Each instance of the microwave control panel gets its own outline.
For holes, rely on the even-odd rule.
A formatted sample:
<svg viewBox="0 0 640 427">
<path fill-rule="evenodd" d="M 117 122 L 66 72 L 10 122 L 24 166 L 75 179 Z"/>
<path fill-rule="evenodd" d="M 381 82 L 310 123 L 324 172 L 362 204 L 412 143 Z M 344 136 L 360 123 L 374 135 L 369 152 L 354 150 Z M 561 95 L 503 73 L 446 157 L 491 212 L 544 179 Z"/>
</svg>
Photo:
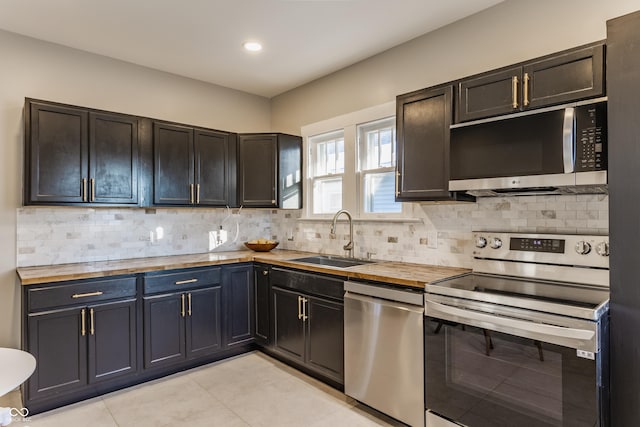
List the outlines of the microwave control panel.
<svg viewBox="0 0 640 427">
<path fill-rule="evenodd" d="M 576 172 L 607 170 L 606 146 L 607 144 L 607 129 L 606 124 L 607 106 L 605 102 L 601 103 L 581 106 L 576 108 L 576 154 L 575 168 Z"/>
</svg>

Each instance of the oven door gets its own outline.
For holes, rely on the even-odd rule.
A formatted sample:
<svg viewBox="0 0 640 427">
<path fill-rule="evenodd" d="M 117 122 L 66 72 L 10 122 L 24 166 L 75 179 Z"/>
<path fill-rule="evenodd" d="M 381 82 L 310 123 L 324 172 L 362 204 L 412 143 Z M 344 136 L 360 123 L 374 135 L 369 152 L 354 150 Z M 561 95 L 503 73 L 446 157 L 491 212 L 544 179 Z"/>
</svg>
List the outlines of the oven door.
<svg viewBox="0 0 640 427">
<path fill-rule="evenodd" d="M 425 405 L 428 412 L 427 419 L 439 416 L 463 425 L 474 427 L 525 426 L 608 426 L 608 418 L 605 388 L 608 378 L 602 362 L 604 352 L 598 343 L 604 318 L 600 323 L 568 319 L 569 325 L 562 325 L 561 316 L 543 315 L 545 319 L 534 319 L 540 313 L 529 313 L 520 309 L 507 309 L 497 317 L 494 313 L 503 309 L 494 305 L 426 294 L 425 301 Z"/>
</svg>

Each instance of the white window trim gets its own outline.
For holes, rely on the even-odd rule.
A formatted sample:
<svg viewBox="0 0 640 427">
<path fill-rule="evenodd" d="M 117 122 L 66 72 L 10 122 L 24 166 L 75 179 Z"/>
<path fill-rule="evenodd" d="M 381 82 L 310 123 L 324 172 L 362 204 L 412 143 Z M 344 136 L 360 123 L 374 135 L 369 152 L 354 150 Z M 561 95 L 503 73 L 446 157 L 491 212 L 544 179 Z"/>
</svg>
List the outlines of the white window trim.
<svg viewBox="0 0 640 427">
<path fill-rule="evenodd" d="M 348 210 L 356 220 L 391 221 L 395 222 L 406 220 L 413 221 L 413 203 L 402 203 L 402 211 L 398 213 L 369 213 L 361 212 L 361 202 L 362 174 L 357 171 L 357 125 L 396 115 L 396 105 L 395 100 L 387 103 L 346 114 L 304 126 L 300 129 L 303 140 L 303 159 L 305 168 L 308 168 L 309 138 L 316 135 L 332 132 L 344 128 L 345 158 L 345 164 L 343 176 L 343 190 L 342 209 Z M 314 214 L 312 203 L 313 192 L 312 181 L 307 173 L 304 182 L 304 192 L 305 196 L 302 220 L 325 219 L 331 219 L 334 214 Z"/>
</svg>

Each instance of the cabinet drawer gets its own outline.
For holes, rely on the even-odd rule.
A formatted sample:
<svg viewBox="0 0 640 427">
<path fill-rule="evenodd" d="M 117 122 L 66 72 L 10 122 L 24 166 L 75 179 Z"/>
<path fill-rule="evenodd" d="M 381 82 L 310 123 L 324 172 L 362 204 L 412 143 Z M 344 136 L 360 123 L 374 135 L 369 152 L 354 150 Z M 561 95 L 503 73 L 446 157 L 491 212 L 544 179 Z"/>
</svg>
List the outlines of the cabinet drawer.
<svg viewBox="0 0 640 427">
<path fill-rule="evenodd" d="M 277 268 L 273 268 L 271 275 L 271 285 L 321 296 L 342 300 L 344 296 L 344 287 L 343 280 L 341 279 L 321 275 L 294 271 Z"/>
<path fill-rule="evenodd" d="M 118 298 L 131 297 L 136 295 L 136 278 L 133 276 L 127 277 L 93 280 L 89 280 L 77 282 L 65 282 L 60 284 L 50 285 L 43 287 L 30 287 L 28 290 L 28 308 L 30 312 L 40 310 L 82 304 L 87 304 L 99 301 L 109 300 Z"/>
<path fill-rule="evenodd" d="M 202 268 L 159 273 L 150 273 L 144 276 L 144 294 L 148 294 L 166 292 L 177 292 L 221 283 L 221 267 L 213 268 Z"/>
</svg>

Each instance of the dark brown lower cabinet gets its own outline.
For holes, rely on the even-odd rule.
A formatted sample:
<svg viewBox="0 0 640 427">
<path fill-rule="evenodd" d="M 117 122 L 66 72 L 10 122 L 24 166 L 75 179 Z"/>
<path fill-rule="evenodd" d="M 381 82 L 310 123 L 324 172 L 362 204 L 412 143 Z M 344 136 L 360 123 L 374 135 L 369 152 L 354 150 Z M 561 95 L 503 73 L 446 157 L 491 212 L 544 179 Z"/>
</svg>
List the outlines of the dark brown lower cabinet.
<svg viewBox="0 0 640 427">
<path fill-rule="evenodd" d="M 196 358 L 219 351 L 222 347 L 221 326 L 221 285 L 202 289 L 191 290 L 183 292 L 144 297 L 144 304 L 145 368 L 170 365 L 181 362 L 188 358 Z"/>
<path fill-rule="evenodd" d="M 76 390 L 88 385 L 101 382 L 128 375 L 137 371 L 136 358 L 137 354 L 136 347 L 137 338 L 136 329 L 136 299 L 123 300 L 92 305 L 71 307 L 29 314 L 28 319 L 28 351 L 36 357 L 37 369 L 28 382 L 28 400 L 40 399 Z"/>
<path fill-rule="evenodd" d="M 273 325 L 272 350 L 277 354 L 310 372 L 339 385 L 344 384 L 344 345 L 343 330 L 344 324 L 343 283 L 341 279 L 315 274 L 273 268 L 271 276 L 272 312 Z"/>
</svg>

